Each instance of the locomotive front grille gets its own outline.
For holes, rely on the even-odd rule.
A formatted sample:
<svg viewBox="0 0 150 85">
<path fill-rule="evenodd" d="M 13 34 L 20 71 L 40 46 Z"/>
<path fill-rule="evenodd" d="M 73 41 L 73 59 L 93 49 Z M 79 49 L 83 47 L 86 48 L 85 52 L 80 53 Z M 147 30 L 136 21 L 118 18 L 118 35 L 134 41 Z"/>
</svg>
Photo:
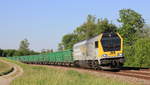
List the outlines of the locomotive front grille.
<svg viewBox="0 0 150 85">
<path fill-rule="evenodd" d="M 111 58 L 108 58 L 100 59 L 100 65 L 106 65 L 114 63 L 114 62 L 119 63 L 124 63 L 125 61 L 124 57 L 120 57 L 114 58 L 115 57 Z"/>
</svg>

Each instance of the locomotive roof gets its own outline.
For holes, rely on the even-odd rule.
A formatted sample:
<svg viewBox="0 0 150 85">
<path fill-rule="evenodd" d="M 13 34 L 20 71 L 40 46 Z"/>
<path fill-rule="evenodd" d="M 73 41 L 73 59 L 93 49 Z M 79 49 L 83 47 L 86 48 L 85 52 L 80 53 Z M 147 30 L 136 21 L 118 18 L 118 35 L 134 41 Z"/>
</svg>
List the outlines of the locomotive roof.
<svg viewBox="0 0 150 85">
<path fill-rule="evenodd" d="M 107 34 L 110 34 L 114 36 L 115 35 L 117 34 L 114 32 L 109 33 L 111 32 L 104 32 L 100 34 L 88 39 L 84 40 L 82 40 L 74 44 L 74 46 L 77 45 L 86 43 L 88 40 L 95 38 L 102 34 L 106 34 L 106 36 L 110 36 Z"/>
<path fill-rule="evenodd" d="M 91 38 L 84 40 L 82 40 L 78 42 L 75 44 L 74 45 L 74 46 L 87 43 L 88 40 L 89 42 L 89 40 L 97 37 L 101 34 L 97 35 Z"/>
</svg>

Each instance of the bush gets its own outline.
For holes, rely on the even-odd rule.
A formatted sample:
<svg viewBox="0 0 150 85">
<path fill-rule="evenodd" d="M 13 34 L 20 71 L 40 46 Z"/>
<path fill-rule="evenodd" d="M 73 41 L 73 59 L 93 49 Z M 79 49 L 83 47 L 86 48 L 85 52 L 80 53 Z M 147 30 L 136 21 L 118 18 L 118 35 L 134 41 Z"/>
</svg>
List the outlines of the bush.
<svg viewBox="0 0 150 85">
<path fill-rule="evenodd" d="M 125 52 L 124 51 L 126 59 L 127 60 L 125 64 L 126 66 L 130 66 L 143 67 L 150 67 L 150 38 L 141 38 L 143 39 L 138 39 L 135 43 L 134 45 L 130 46 L 125 46 L 124 50 Z"/>
</svg>

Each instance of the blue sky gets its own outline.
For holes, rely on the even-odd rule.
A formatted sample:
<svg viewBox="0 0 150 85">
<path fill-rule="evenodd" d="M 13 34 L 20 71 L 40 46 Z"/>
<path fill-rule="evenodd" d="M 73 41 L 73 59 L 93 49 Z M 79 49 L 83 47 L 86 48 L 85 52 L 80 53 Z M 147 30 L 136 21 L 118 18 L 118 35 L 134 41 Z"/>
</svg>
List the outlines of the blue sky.
<svg viewBox="0 0 150 85">
<path fill-rule="evenodd" d="M 117 24 L 118 12 L 121 9 L 126 8 L 130 8 L 134 10 L 143 15 L 143 17 L 146 21 L 147 24 L 150 24 L 150 13 L 149 9 L 150 1 L 148 0 L 0 0 L 0 48 L 5 49 L 17 49 L 19 46 L 20 41 L 26 38 L 29 40 L 30 44 L 30 48 L 34 50 L 39 51 L 44 48 L 47 49 L 57 49 L 57 45 L 61 40 L 61 39 L 64 34 L 71 33 L 74 29 L 80 25 L 85 21 L 88 14 L 90 14 L 94 15 L 99 18 L 107 18 L 112 21 L 112 22 Z"/>
</svg>

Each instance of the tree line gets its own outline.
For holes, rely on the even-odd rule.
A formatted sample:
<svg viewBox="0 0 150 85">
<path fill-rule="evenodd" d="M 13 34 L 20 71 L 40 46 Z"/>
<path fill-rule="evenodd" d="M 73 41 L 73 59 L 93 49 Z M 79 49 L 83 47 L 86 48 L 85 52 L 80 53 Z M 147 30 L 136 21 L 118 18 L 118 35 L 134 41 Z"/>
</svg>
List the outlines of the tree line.
<svg viewBox="0 0 150 85">
<path fill-rule="evenodd" d="M 41 52 L 37 52 L 29 49 L 29 46 L 30 44 L 27 39 L 23 39 L 25 40 L 20 41 L 20 44 L 18 49 L 17 50 L 15 49 L 7 49 L 3 50 L 5 49 L 0 49 L 0 56 L 4 57 L 8 57 L 19 56 L 34 55 L 36 55 L 42 53 L 49 53 L 54 51 L 52 49 L 48 50 L 50 49 L 42 49 Z"/>
<path fill-rule="evenodd" d="M 75 29 L 72 33 L 64 35 L 61 42 L 58 46 L 58 50 L 61 50 L 72 49 L 73 45 L 78 42 L 84 40 L 88 39 L 97 35 L 103 32 L 116 32 L 120 33 L 124 40 L 124 52 L 126 60 L 125 66 L 137 66 L 150 67 L 150 31 L 150 27 L 146 25 L 145 21 L 141 14 L 131 9 L 121 9 L 123 10 L 119 10 L 119 17 L 117 20 L 120 25 L 118 26 L 114 24 L 106 18 L 103 19 L 99 18 L 94 17 L 96 16 L 89 15 L 87 16 L 87 20 L 81 25 Z"/>
<path fill-rule="evenodd" d="M 3 50 L 5 49 L 0 49 L 0 56 L 7 57 L 18 56 L 31 55 L 39 54 L 39 52 L 35 52 L 35 51 L 29 49 L 29 46 L 30 44 L 27 39 L 25 39 L 21 41 L 19 47 L 19 49 L 15 50 L 17 49 L 7 49 Z"/>
</svg>

